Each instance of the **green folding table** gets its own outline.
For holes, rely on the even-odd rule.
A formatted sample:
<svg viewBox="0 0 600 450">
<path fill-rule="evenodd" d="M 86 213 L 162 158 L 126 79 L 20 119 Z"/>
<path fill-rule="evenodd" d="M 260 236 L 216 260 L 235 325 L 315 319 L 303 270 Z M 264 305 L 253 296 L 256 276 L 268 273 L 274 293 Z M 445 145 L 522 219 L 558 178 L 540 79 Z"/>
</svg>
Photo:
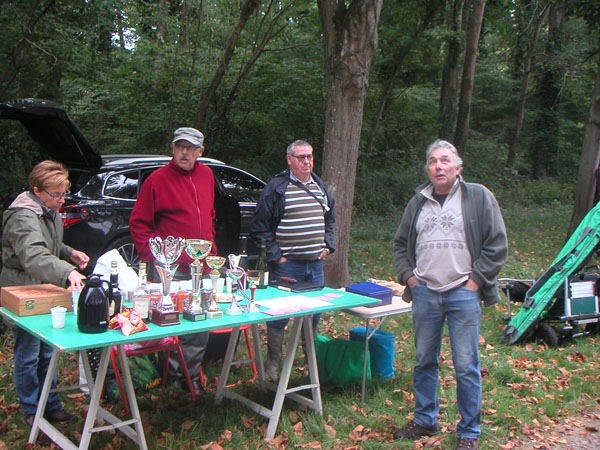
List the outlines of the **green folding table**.
<svg viewBox="0 0 600 450">
<path fill-rule="evenodd" d="M 78 332 L 76 317 L 73 313 L 67 313 L 64 329 L 52 329 L 50 314 L 19 317 L 5 308 L 0 308 L 0 314 L 16 325 L 47 343 L 54 349 L 41 394 L 38 408 L 29 437 L 29 443 L 35 443 L 40 429 L 63 449 L 88 449 L 92 433 L 117 429 L 138 444 L 140 449 L 147 449 L 141 418 L 136 399 L 125 351 L 124 344 L 232 327 L 232 331 L 229 341 L 215 398 L 217 404 L 225 397 L 239 401 L 269 420 L 265 437 L 269 439 L 274 438 L 285 397 L 305 405 L 322 415 L 322 406 L 311 318 L 312 314 L 341 310 L 376 303 L 376 299 L 332 289 L 325 288 L 319 291 L 303 293 L 307 297 L 323 299 L 328 305 L 306 310 L 288 312 L 282 315 L 267 315 L 261 306 L 261 312 L 222 317 L 198 322 L 181 320 L 181 324 L 163 327 L 150 323 L 147 331 L 125 336 L 118 330 L 110 330 L 95 335 Z M 53 376 L 57 369 L 60 352 L 78 351 L 81 355 L 90 393 L 90 403 L 79 445 L 75 444 L 43 417 Z M 271 407 L 266 407 L 236 393 L 227 383 L 241 325 L 250 324 L 253 337 L 254 352 L 260 388 L 276 391 Z M 291 321 L 291 330 L 279 381 L 276 385 L 265 380 L 258 328 L 257 324 L 289 317 Z M 100 406 L 100 398 L 104 383 L 112 346 L 117 346 L 126 394 L 131 408 L 131 419 L 121 420 Z M 310 384 L 292 387 L 288 385 L 301 331 L 305 335 Z M 270 287 L 256 291 L 256 300 L 285 298 L 296 294 Z M 86 350 L 92 348 L 102 348 L 101 357 L 95 380 L 91 373 Z M 312 395 L 308 397 L 298 393 L 303 390 L 309 390 Z M 78 388 L 79 386 L 57 388 L 61 391 Z M 226 309 L 227 305 L 221 304 L 221 309 Z"/>
</svg>

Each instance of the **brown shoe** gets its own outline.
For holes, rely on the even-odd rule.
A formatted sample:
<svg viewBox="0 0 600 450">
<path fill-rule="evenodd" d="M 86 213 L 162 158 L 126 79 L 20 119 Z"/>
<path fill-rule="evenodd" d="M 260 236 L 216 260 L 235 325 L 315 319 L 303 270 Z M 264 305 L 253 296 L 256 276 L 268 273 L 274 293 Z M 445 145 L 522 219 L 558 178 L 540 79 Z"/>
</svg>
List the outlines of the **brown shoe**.
<svg viewBox="0 0 600 450">
<path fill-rule="evenodd" d="M 398 430 L 394 433 L 394 440 L 398 439 L 403 438 L 414 440 L 418 439 L 424 436 L 431 436 L 438 432 L 437 426 L 432 427 L 428 427 L 422 426 L 418 424 L 413 421 L 410 421 L 403 427 Z"/>
<path fill-rule="evenodd" d="M 63 410 L 58 410 L 60 411 L 46 412 L 44 416 L 48 421 L 56 423 L 58 422 L 65 423 L 72 423 L 76 422 L 77 418 L 73 415 Z"/>
<path fill-rule="evenodd" d="M 31 428 L 33 425 L 35 417 L 35 414 L 30 415 L 26 415 L 26 413 L 23 417 L 23 423 Z"/>
<path fill-rule="evenodd" d="M 459 440 L 455 449 L 456 450 L 477 450 L 478 446 L 478 439 L 476 438 L 469 438 L 459 437 Z"/>
</svg>

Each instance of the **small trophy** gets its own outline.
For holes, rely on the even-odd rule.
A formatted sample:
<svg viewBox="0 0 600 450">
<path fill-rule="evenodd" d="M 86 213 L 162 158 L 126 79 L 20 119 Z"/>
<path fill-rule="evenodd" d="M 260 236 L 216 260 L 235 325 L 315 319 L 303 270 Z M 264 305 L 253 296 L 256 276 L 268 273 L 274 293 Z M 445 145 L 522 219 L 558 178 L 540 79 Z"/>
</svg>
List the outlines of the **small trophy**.
<svg viewBox="0 0 600 450">
<path fill-rule="evenodd" d="M 185 239 L 169 236 L 163 240 L 157 236 L 149 239 L 149 247 L 153 256 L 157 262 L 155 266 L 160 276 L 162 287 L 162 297 L 157 307 L 153 308 L 151 321 L 160 326 L 172 325 L 179 324 L 179 313 L 174 306 L 170 294 L 170 286 L 174 275 L 178 267 L 178 264 L 173 264 L 180 256 L 184 248 Z"/>
<path fill-rule="evenodd" d="M 216 288 L 220 274 L 219 270 L 225 263 L 225 258 L 218 256 L 207 256 L 206 261 L 207 265 L 212 269 L 209 275 L 213 286 L 212 293 L 208 307 L 206 313 L 209 318 L 218 318 L 223 316 L 223 312 L 222 312 L 217 304 L 216 299 Z"/>
<path fill-rule="evenodd" d="M 250 284 L 250 288 L 251 294 L 250 301 L 247 307 L 249 313 L 259 312 L 260 308 L 256 305 L 255 300 L 255 292 L 259 284 L 262 280 L 263 276 L 262 272 L 258 270 L 249 270 L 246 277 Z"/>
<path fill-rule="evenodd" d="M 206 313 L 203 309 L 200 299 L 200 286 L 203 273 L 203 264 L 201 260 L 205 258 L 210 252 L 212 248 L 212 242 L 207 240 L 197 239 L 187 239 L 185 245 L 186 253 L 194 260 L 190 265 L 190 270 L 192 281 L 192 301 L 189 309 L 184 314 L 184 319 L 191 321 L 199 321 L 207 319 Z"/>
<path fill-rule="evenodd" d="M 239 315 L 243 313 L 243 310 L 239 304 L 237 300 L 237 294 L 238 284 L 245 276 L 245 272 L 243 268 L 238 267 L 234 267 L 227 270 L 227 275 L 232 281 L 232 302 L 229 308 L 225 309 L 225 314 L 230 315 Z"/>
</svg>

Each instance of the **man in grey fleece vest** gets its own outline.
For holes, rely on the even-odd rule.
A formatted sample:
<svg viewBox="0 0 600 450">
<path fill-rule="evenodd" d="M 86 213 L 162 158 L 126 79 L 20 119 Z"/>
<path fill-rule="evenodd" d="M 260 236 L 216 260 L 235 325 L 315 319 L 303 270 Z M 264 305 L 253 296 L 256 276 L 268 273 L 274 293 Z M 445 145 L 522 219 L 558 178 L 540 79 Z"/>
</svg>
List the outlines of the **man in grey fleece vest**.
<svg viewBox="0 0 600 450">
<path fill-rule="evenodd" d="M 482 185 L 464 182 L 461 176 L 462 162 L 455 147 L 447 141 L 436 140 L 427 148 L 425 169 L 430 181 L 417 189 L 414 197 L 409 201 L 394 239 L 394 262 L 400 283 L 407 285 L 403 299 L 413 302 L 412 311 L 416 352 L 416 362 L 413 373 L 413 387 L 415 395 L 414 419 L 394 433 L 394 438 L 416 439 L 437 433 L 439 365 L 439 356 L 444 325 L 447 321 L 457 384 L 457 404 L 461 419 L 457 427 L 458 441 L 456 450 L 477 449 L 480 432 L 481 410 L 481 378 L 478 346 L 482 300 L 488 306 L 499 301 L 496 278 L 507 257 L 508 252 L 506 231 L 498 204 L 492 193 Z"/>
</svg>

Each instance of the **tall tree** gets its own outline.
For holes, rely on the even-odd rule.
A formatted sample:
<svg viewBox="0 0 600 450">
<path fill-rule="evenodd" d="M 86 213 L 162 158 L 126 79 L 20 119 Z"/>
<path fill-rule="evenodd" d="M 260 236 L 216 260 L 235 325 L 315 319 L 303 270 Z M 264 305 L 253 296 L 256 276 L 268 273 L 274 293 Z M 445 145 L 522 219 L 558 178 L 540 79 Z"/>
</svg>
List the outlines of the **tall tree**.
<svg viewBox="0 0 600 450">
<path fill-rule="evenodd" d="M 599 55 L 594 89 L 591 98 L 591 104 L 588 122 L 586 126 L 580 163 L 574 208 L 568 232 L 569 236 L 585 215 L 594 205 L 598 198 L 598 190 L 600 186 L 600 179 L 598 179 L 598 171 L 600 167 L 600 57 Z M 570 11 L 585 19 L 591 32 L 595 34 L 597 44 L 596 52 L 600 52 L 600 4 L 594 0 L 571 0 L 568 5 Z"/>
<path fill-rule="evenodd" d="M 535 2 L 533 12 L 526 36 L 527 47 L 523 65 L 523 69 L 520 92 L 514 128 L 509 141 L 509 146 L 506 167 L 512 167 L 517 154 L 519 141 L 525 116 L 525 108 L 531 71 L 535 50 L 537 45 L 542 24 L 548 10 L 549 4 L 539 4 Z"/>
<path fill-rule="evenodd" d="M 346 9 L 345 0 L 317 0 L 323 34 L 326 74 L 327 96 L 327 107 L 325 115 L 324 152 L 322 174 L 336 200 L 336 218 L 335 231 L 336 251 L 326 260 L 326 283 L 330 286 L 339 286 L 349 282 L 348 260 L 349 238 L 360 136 L 363 118 L 364 101 L 367 90 L 372 61 L 377 45 L 377 29 L 383 0 L 353 0 Z"/>
<path fill-rule="evenodd" d="M 468 29 L 461 84 L 461 87 L 454 143 L 459 152 L 464 152 L 466 149 L 469 126 L 470 115 L 477 55 L 481 30 L 486 3 L 486 0 L 475 0 L 471 11 Z"/>
<path fill-rule="evenodd" d="M 208 87 L 199 100 L 195 119 L 193 123 L 196 128 L 202 129 L 206 129 L 207 121 L 208 109 L 215 96 L 217 89 L 224 77 L 234 52 L 236 44 L 243 29 L 249 19 L 259 6 L 261 0 L 244 0 L 240 10 L 240 15 L 238 21 L 234 27 L 224 49 L 216 71 Z"/>
<path fill-rule="evenodd" d="M 440 138 L 447 140 L 451 140 L 456 118 L 456 99 L 458 87 L 459 59 L 462 45 L 463 15 L 470 5 L 470 0 L 455 0 L 447 4 L 446 9 L 446 21 L 451 31 L 446 43 L 446 52 L 444 60 L 440 98 L 440 129 L 439 134 Z"/>
<path fill-rule="evenodd" d="M 551 3 L 549 14 L 549 26 L 544 59 L 541 63 L 539 68 L 541 75 L 537 85 L 536 96 L 539 104 L 534 129 L 537 131 L 529 150 L 530 162 L 533 168 L 533 173 L 536 178 L 542 178 L 555 173 L 554 164 L 559 150 L 560 124 L 559 112 L 560 98 L 565 70 L 561 63 L 563 52 L 563 35 L 565 8 L 565 3 L 560 1 Z"/>
<path fill-rule="evenodd" d="M 406 57 L 418 41 L 419 37 L 429 26 L 443 2 L 439 0 L 433 0 L 424 4 L 425 9 L 422 17 L 418 17 L 416 28 L 412 31 L 408 42 L 403 43 L 399 38 L 397 41 L 398 45 L 394 52 L 392 66 L 389 70 L 389 73 L 384 84 L 383 91 L 377 107 L 375 115 L 372 120 L 364 152 L 370 153 L 376 133 L 379 122 L 381 120 L 397 76 Z"/>
<path fill-rule="evenodd" d="M 591 97 L 591 105 L 588 124 L 587 124 L 584 138 L 575 198 L 575 203 L 569 229 L 570 235 L 588 211 L 593 207 L 596 197 L 595 193 L 598 186 L 597 174 L 600 167 L 600 57 L 598 63 L 598 67 L 594 90 Z"/>
</svg>

